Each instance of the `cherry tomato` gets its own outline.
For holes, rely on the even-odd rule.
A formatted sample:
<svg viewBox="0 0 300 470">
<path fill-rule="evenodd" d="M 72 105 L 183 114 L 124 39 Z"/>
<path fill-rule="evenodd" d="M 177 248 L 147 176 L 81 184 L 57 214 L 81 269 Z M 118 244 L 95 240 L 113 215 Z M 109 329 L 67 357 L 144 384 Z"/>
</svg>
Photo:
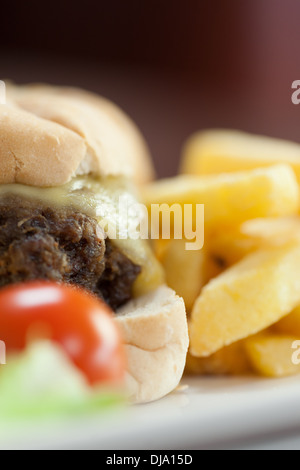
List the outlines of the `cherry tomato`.
<svg viewBox="0 0 300 470">
<path fill-rule="evenodd" d="M 0 290 L 0 339 L 6 343 L 7 351 L 20 350 L 24 349 L 30 336 L 35 335 L 39 332 L 39 336 L 45 336 L 56 342 L 62 347 L 76 367 L 81 370 L 92 385 L 102 382 L 118 383 L 122 381 L 125 371 L 125 356 L 120 334 L 114 321 L 112 312 L 106 304 L 85 291 L 74 287 L 43 281 L 38 281 L 17 285 L 13 285 Z"/>
</svg>

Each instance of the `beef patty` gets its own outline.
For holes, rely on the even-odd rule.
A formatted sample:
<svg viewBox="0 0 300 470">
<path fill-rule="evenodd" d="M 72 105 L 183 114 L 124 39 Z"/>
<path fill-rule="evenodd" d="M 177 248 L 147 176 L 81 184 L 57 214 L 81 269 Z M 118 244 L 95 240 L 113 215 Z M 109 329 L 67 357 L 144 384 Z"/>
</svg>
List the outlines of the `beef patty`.
<svg viewBox="0 0 300 470">
<path fill-rule="evenodd" d="M 132 298 L 132 285 L 142 269 L 124 255 L 109 239 L 104 240 L 102 232 L 96 220 L 71 208 L 52 208 L 41 205 L 37 205 L 36 201 L 25 200 L 14 196 L 8 196 L 0 200 L 0 288 L 9 284 L 39 279 L 56 281 L 81 286 L 96 294 L 115 310 Z"/>
</svg>

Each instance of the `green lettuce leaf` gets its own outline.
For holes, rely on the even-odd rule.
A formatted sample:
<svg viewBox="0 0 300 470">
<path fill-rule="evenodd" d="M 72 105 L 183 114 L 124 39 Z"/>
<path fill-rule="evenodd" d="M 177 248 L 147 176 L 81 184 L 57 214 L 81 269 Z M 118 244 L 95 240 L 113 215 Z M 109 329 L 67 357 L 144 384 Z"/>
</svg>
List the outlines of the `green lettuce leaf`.
<svg viewBox="0 0 300 470">
<path fill-rule="evenodd" d="M 57 415 L 75 414 L 82 412 L 90 412 L 109 409 L 125 402 L 124 396 L 119 392 L 101 388 L 93 388 L 88 385 L 83 374 L 75 368 L 63 351 L 55 343 L 48 341 L 41 341 L 31 345 L 22 353 L 15 356 L 8 356 L 6 365 L 0 365 L 0 422 L 6 419 L 34 418 Z"/>
</svg>

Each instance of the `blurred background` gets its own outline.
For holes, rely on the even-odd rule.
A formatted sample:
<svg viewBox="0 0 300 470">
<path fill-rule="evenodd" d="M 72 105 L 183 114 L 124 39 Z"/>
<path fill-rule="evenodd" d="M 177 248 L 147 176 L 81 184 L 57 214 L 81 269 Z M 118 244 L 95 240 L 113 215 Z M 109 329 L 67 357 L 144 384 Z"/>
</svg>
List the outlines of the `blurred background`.
<svg viewBox="0 0 300 470">
<path fill-rule="evenodd" d="M 183 141 L 195 130 L 210 127 L 229 127 L 300 141 L 300 107 L 291 103 L 291 83 L 300 78 L 298 46 L 300 42 L 300 0 L 109 0 L 87 0 L 77 3 L 73 0 L 15 1 L 1 2 L 0 55 L 0 79 L 10 78 L 19 83 L 35 81 L 44 81 L 57 84 L 81 86 L 97 92 L 117 102 L 137 123 L 143 132 L 151 148 L 159 175 L 166 176 L 176 173 Z"/>
</svg>

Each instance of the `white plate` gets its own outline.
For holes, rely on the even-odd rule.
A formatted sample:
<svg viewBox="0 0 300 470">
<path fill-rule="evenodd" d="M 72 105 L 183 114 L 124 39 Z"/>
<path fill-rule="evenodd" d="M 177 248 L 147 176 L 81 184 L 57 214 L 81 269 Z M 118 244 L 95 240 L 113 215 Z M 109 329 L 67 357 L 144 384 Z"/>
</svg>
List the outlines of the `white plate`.
<svg viewBox="0 0 300 470">
<path fill-rule="evenodd" d="M 63 420 L 37 426 L 32 424 L 25 429 L 7 429 L 0 439 L 0 448 L 51 449 L 165 449 L 238 448 L 279 448 L 300 447 L 300 377 L 278 380 L 271 380 L 255 378 L 203 378 L 187 379 L 183 381 L 181 388 L 167 397 L 155 403 L 131 407 L 120 412 L 103 416 Z"/>
</svg>

